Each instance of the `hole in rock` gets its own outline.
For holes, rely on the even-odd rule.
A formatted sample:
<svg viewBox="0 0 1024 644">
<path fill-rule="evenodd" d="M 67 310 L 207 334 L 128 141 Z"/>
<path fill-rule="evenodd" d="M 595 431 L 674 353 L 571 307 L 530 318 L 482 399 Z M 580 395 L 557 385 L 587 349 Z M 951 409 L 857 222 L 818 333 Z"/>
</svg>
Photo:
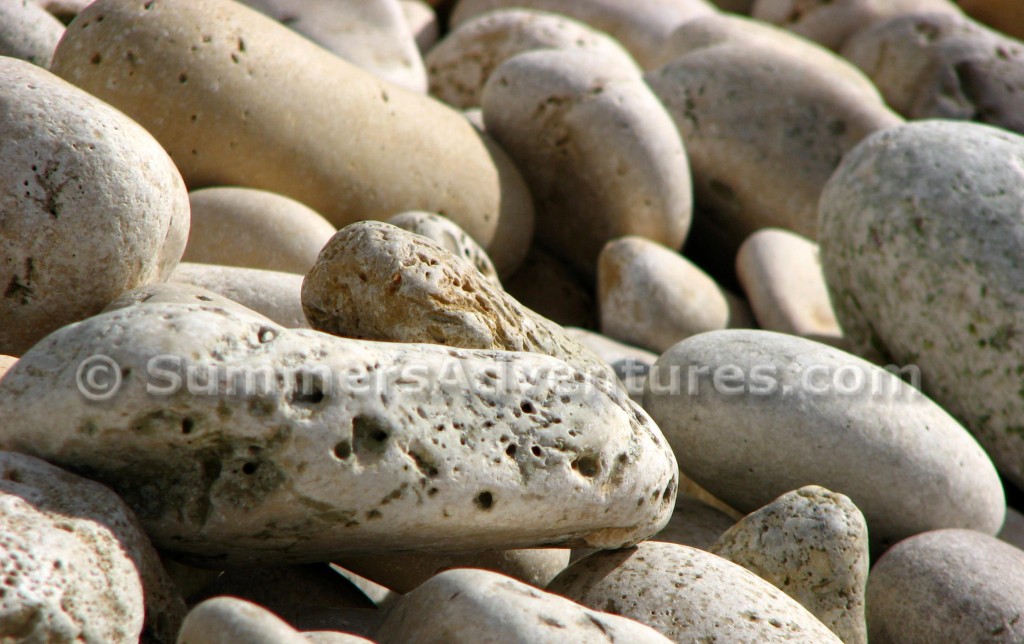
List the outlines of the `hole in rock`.
<svg viewBox="0 0 1024 644">
<path fill-rule="evenodd" d="M 487 510 L 491 509 L 494 503 L 494 499 L 492 493 L 487 491 L 483 491 L 475 497 L 474 502 L 480 509 Z"/>
<path fill-rule="evenodd" d="M 340 460 L 344 460 L 350 457 L 352 453 L 352 444 L 346 440 L 340 442 L 335 445 L 333 450 L 334 456 Z"/>
<path fill-rule="evenodd" d="M 317 373 L 308 371 L 299 371 L 295 373 L 295 379 L 290 401 L 294 404 L 317 404 L 323 401 L 325 396 L 322 375 Z M 264 343 L 262 331 L 260 341 Z"/>
<path fill-rule="evenodd" d="M 247 475 L 251 475 L 255 473 L 258 468 L 258 463 L 248 462 L 242 466 L 242 472 Z"/>
</svg>

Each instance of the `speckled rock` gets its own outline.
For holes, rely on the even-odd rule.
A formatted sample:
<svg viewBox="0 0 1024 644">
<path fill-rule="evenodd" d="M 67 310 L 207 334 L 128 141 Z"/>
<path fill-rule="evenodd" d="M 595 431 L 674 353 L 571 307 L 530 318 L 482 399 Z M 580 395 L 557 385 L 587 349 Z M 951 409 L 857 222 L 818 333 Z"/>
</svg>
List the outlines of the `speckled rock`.
<svg viewBox="0 0 1024 644">
<path fill-rule="evenodd" d="M 539 546 L 622 547 L 652 535 L 667 522 L 676 493 L 677 463 L 656 425 L 625 395 L 549 356 L 341 339 L 308 330 L 291 330 L 212 306 L 165 304 L 125 308 L 63 328 L 36 346 L 0 381 L 0 406 L 5 412 L 0 445 L 46 457 L 112 485 L 134 509 L 158 546 L 216 566 L 321 561 L 340 555 L 401 550 L 438 551 L 527 548 Z M 82 360 L 100 353 L 120 367 L 121 383 L 107 402 L 76 381 Z M 37 420 L 43 414 L 52 421 L 41 427 Z"/>
<path fill-rule="evenodd" d="M 537 589 L 495 572 L 470 569 L 458 569 L 441 573 L 400 600 L 389 613 L 376 637 L 381 644 L 401 644 L 412 641 L 428 643 L 472 643 L 484 641 L 500 643 L 529 642 L 558 644 L 574 642 L 589 644 L 595 642 L 662 643 L 668 641 L 654 630 L 637 622 L 617 616 L 590 610 L 561 597 Z"/>
<path fill-rule="evenodd" d="M 184 250 L 189 224 L 187 193 L 175 166 L 151 135 L 122 114 L 34 64 L 0 56 L 0 226 L 0 290 L 0 353 L 18 355 L 55 328 L 99 312 L 107 303 L 128 289 L 167 278 Z"/>
<path fill-rule="evenodd" d="M 871 132 L 900 124 L 901 118 L 885 106 L 876 90 L 851 65 L 822 51 L 819 56 L 808 55 L 806 42 L 793 47 L 798 38 L 776 31 L 777 38 L 752 37 L 742 41 L 729 39 L 687 52 L 662 68 L 647 75 L 647 82 L 669 110 L 684 140 L 693 174 L 694 195 L 705 212 L 734 240 L 733 249 L 755 230 L 766 227 L 782 227 L 815 240 L 817 228 L 817 204 L 822 188 L 845 153 Z M 685 24 L 676 34 L 683 38 L 721 28 L 749 31 L 750 21 L 713 15 Z"/>
<path fill-rule="evenodd" d="M 182 262 L 171 276 L 171 282 L 211 291 L 256 312 L 280 325 L 290 328 L 310 328 L 302 309 L 301 294 L 303 277 L 298 274 L 246 268 Z M 222 306 L 223 302 L 210 302 L 214 306 Z"/>
<path fill-rule="evenodd" d="M 0 56 L 5 56 L 22 59 L 44 68 L 48 68 L 54 51 L 64 31 L 64 25 L 33 0 L 4 0 L 0 5 Z"/>
<path fill-rule="evenodd" d="M 567 326 L 576 326 L 593 329 L 598 326 L 596 305 L 590 289 L 565 263 L 538 245 L 534 243 L 522 264 L 511 277 L 504 280 L 504 287 L 507 292 L 528 308 L 557 323 Z"/>
<path fill-rule="evenodd" d="M 431 239 L 451 252 L 469 262 L 485 277 L 492 280 L 499 288 L 501 283 L 493 264 L 485 251 L 455 223 L 441 215 L 416 211 L 397 214 L 388 220 L 388 223 L 408 231 Z"/>
<path fill-rule="evenodd" d="M 660 45 L 680 24 L 700 16 L 715 13 L 714 7 L 704 0 L 638 0 L 625 4 L 619 0 L 460 0 L 453 13 L 451 21 L 455 27 L 472 18 L 486 12 L 515 6 L 562 14 L 584 23 L 597 30 L 608 33 L 622 43 L 642 67 L 650 68 L 656 63 Z"/>
<path fill-rule="evenodd" d="M 433 555 L 421 553 L 395 553 L 373 556 L 337 558 L 337 564 L 400 593 L 408 593 L 443 571 L 456 568 L 470 568 L 487 570 L 499 573 L 542 589 L 569 564 L 570 550 L 555 548 L 531 549 L 488 551 L 469 554 Z"/>
<path fill-rule="evenodd" d="M 170 282 L 154 284 L 134 289 L 126 292 L 106 306 L 102 312 L 107 312 L 138 305 L 175 303 L 180 304 L 200 304 L 232 310 L 247 315 L 258 317 L 268 322 L 273 322 L 259 313 L 236 302 L 207 289 L 190 284 Z"/>
<path fill-rule="evenodd" d="M 584 24 L 565 16 L 541 11 L 513 8 L 485 13 L 466 21 L 442 40 L 427 56 L 426 61 L 432 95 L 453 106 L 464 109 L 480 105 L 482 90 L 488 78 L 501 63 L 520 53 L 540 49 L 576 49 L 617 58 L 619 64 L 639 70 L 629 53 L 613 38 Z"/>
<path fill-rule="evenodd" d="M 1024 16 L 1013 3 L 1008 3 L 1003 0 L 957 0 L 959 7 L 973 18 L 1012 37 L 1019 39 L 1024 39 Z"/>
<path fill-rule="evenodd" d="M 641 404 L 648 371 L 657 360 L 658 355 L 643 349 L 619 342 L 607 336 L 587 330 L 569 327 L 565 329 L 569 335 L 595 353 L 613 368 L 617 377 L 634 400 Z"/>
<path fill-rule="evenodd" d="M 187 262 L 226 265 L 305 274 L 314 264 L 321 249 L 337 230 L 317 213 L 295 200 L 270 192 L 246 188 L 216 187 L 190 192 L 191 224 L 189 239 L 182 259 Z"/>
<path fill-rule="evenodd" d="M 762 229 L 745 240 L 736 256 L 736 272 L 758 324 L 762 329 L 795 335 L 841 347 L 842 334 L 830 301 L 821 266 L 818 247 L 815 243 L 794 233 L 780 229 Z"/>
<path fill-rule="evenodd" d="M 609 242 L 602 251 L 598 262 L 598 299 L 602 332 L 616 339 L 660 353 L 681 340 L 696 334 L 733 327 L 752 326 L 752 319 L 748 308 L 742 300 L 720 288 L 713 279 L 678 253 L 652 241 L 636 236 L 629 236 Z"/>
<path fill-rule="evenodd" d="M 732 518 L 723 512 L 700 500 L 680 493 L 677 497 L 675 510 L 667 526 L 654 536 L 653 540 L 688 546 L 707 551 L 728 530 L 736 523 Z"/>
<path fill-rule="evenodd" d="M 997 536 L 1001 540 L 1014 546 L 1024 551 L 1024 514 L 1011 507 L 1006 507 L 1006 517 L 1003 526 Z"/>
<path fill-rule="evenodd" d="M 630 233 L 643 236 L 673 248 L 681 247 L 691 224 L 692 194 L 687 154 L 671 117 L 633 68 L 619 63 L 619 59 L 577 49 L 527 51 L 498 66 L 485 86 L 482 101 L 486 129 L 519 165 L 534 197 L 537 210 L 537 241 L 583 273 L 592 275 L 602 246 L 610 240 Z"/>
<path fill-rule="evenodd" d="M 312 327 L 335 335 L 375 340 L 437 344 L 472 349 L 491 349 L 541 353 L 557 357 L 589 375 L 615 381 L 606 362 L 569 336 L 562 327 L 528 310 L 462 259 L 431 240 L 382 222 L 361 222 L 342 229 L 325 247 L 314 269 L 307 275 L 302 287 L 302 306 Z"/>
<path fill-rule="evenodd" d="M 304 203 L 339 227 L 363 219 L 383 219 L 412 208 L 444 213 L 488 249 L 499 270 L 512 270 L 530 246 L 533 213 L 529 193 L 511 162 L 498 147 L 475 131 L 458 112 L 430 99 L 378 79 L 260 13 L 230 0 L 163 0 L 151 3 L 98 0 L 85 9 L 68 29 L 53 59 L 56 73 L 134 117 L 166 147 L 191 189 L 213 185 L 234 185 L 274 191 Z"/>
<path fill-rule="evenodd" d="M 750 514 L 728 530 L 710 548 L 711 552 L 742 566 L 775 585 L 806 608 L 828 627 L 846 644 L 867 643 L 864 600 L 869 568 L 868 531 L 862 512 L 845 496 L 833 493 L 819 486 L 807 486 L 781 496 L 770 504 Z"/>
<path fill-rule="evenodd" d="M 909 119 L 939 118 L 978 121 L 1024 134 L 1024 43 L 987 28 L 957 13 L 926 13 L 901 16 L 878 24 L 858 34 L 845 45 L 841 53 L 870 77 L 892 108 Z"/>
<path fill-rule="evenodd" d="M 990 460 L 973 438 L 946 412 L 890 372 L 837 349 L 797 337 L 765 331 L 730 330 L 701 334 L 679 343 L 660 357 L 648 378 L 644 407 L 661 427 L 676 453 L 685 455 L 685 472 L 711 493 L 742 512 L 753 512 L 786 492 L 808 485 L 819 485 L 849 497 L 866 516 L 873 546 L 885 547 L 905 537 L 928 530 L 950 527 L 965 527 L 995 534 L 1003 520 L 1005 503 L 1001 484 Z"/>
<path fill-rule="evenodd" d="M 909 124 L 872 137 L 846 157 L 821 197 L 821 258 L 836 314 L 848 341 L 860 354 L 876 357 L 884 353 L 900 364 L 915 364 L 922 371 L 924 391 L 969 428 L 999 468 L 1019 486 L 1024 486 L 1024 398 L 1021 394 L 1024 365 L 1024 293 L 1019 286 L 1024 280 L 1024 184 L 1020 179 L 1024 166 L 1024 138 L 986 126 L 968 123 L 929 121 Z"/>
<path fill-rule="evenodd" d="M 767 582 L 741 567 L 702 550 L 672 543 L 646 541 L 631 549 L 594 553 L 573 564 L 549 585 L 549 591 L 559 593 L 586 606 L 631 618 L 651 626 L 675 642 L 723 641 L 740 643 L 779 642 L 840 642 L 838 638 L 798 603 Z"/>
<path fill-rule="evenodd" d="M 162 568 L 158 557 L 130 511 L 115 494 L 103 486 L 61 470 L 35 458 L 21 454 L 0 452 L 0 572 L 5 580 L 0 601 L 0 640 L 27 642 L 139 642 L 140 635 L 149 642 L 172 642 L 186 608 Z"/>
<path fill-rule="evenodd" d="M 867 591 L 869 635 L 872 644 L 910 644 L 944 642 L 1024 642 L 1024 552 L 987 535 L 967 530 L 941 530 L 915 536 L 894 546 L 872 568 Z"/>
<path fill-rule="evenodd" d="M 437 14 L 429 4 L 420 0 L 399 0 L 404 17 L 413 35 L 418 49 L 422 55 L 427 53 L 437 42 L 440 36 L 440 26 Z"/>
<path fill-rule="evenodd" d="M 210 599 L 194 607 L 187 615 L 176 644 L 233 644 L 244 642 L 251 644 L 309 644 L 309 640 L 273 613 L 253 603 L 240 599 L 226 596 Z"/>
</svg>

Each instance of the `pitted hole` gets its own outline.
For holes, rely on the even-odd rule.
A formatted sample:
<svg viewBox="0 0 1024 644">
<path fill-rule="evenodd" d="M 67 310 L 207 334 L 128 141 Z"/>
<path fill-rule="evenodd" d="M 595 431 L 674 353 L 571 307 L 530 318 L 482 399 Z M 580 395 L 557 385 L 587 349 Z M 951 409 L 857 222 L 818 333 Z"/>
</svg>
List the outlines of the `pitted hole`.
<svg viewBox="0 0 1024 644">
<path fill-rule="evenodd" d="M 536 445 L 535 445 L 531 447 L 531 452 L 532 452 L 534 456 L 539 457 L 542 455 L 542 451 L 540 447 Z"/>
<path fill-rule="evenodd" d="M 435 496 L 439 491 L 439 489 L 435 487 L 431 487 L 427 492 L 428 496 L 431 497 Z"/>
<path fill-rule="evenodd" d="M 186 84 L 188 81 L 188 77 L 186 73 L 183 72 L 179 74 L 178 78 L 178 82 L 181 84 Z"/>
<path fill-rule="evenodd" d="M 492 493 L 488 491 L 484 491 L 477 495 L 474 500 L 475 505 L 482 510 L 487 511 L 493 507 L 494 501 Z"/>
<path fill-rule="evenodd" d="M 251 475 L 255 474 L 258 468 L 258 463 L 248 462 L 243 465 L 242 470 L 243 474 L 247 475 Z"/>
<path fill-rule="evenodd" d="M 94 65 L 99 65 L 102 61 L 102 56 L 98 51 L 92 55 L 90 59 L 90 63 Z"/>
<path fill-rule="evenodd" d="M 150 10 L 153 6 L 155 4 L 155 0 L 149 0 L 143 4 L 143 8 L 146 10 Z"/>
<path fill-rule="evenodd" d="M 12 482 L 19 483 L 23 482 L 20 472 L 16 469 L 10 469 L 3 474 L 3 480 Z"/>
<path fill-rule="evenodd" d="M 210 297 L 203 295 L 197 295 L 195 296 L 197 300 L 205 302 L 209 302 L 214 301 Z"/>
<path fill-rule="evenodd" d="M 517 444 L 510 444 L 505 451 L 506 455 L 512 458 L 514 458 L 516 454 L 517 450 Z"/>
<path fill-rule="evenodd" d="M 571 467 L 582 475 L 588 478 L 594 478 L 600 473 L 600 460 L 598 456 L 593 454 L 586 454 L 577 458 L 571 463 Z"/>
<path fill-rule="evenodd" d="M 186 435 L 191 434 L 194 428 L 195 424 L 194 420 L 187 417 L 182 419 L 181 424 L 181 433 Z"/>
<path fill-rule="evenodd" d="M 297 371 L 295 374 L 295 379 L 293 388 L 290 399 L 291 404 L 309 404 L 313 405 L 321 403 L 325 398 L 322 374 L 309 371 Z M 261 332 L 261 342 L 263 341 Z"/>
<path fill-rule="evenodd" d="M 268 343 L 272 341 L 276 338 L 276 332 L 272 328 L 266 327 L 261 327 L 258 333 L 258 339 L 260 343 L 264 344 Z M 322 399 L 323 394 L 321 390 L 320 394 Z M 319 400 L 314 402 L 320 402 Z"/>
<path fill-rule="evenodd" d="M 354 448 L 357 453 L 362 452 L 377 454 L 382 454 L 386 449 L 390 435 L 388 423 L 382 419 L 361 413 L 352 419 Z"/>
<path fill-rule="evenodd" d="M 352 446 L 349 440 L 339 441 L 334 447 L 333 452 L 336 459 L 343 460 L 348 459 L 352 453 Z"/>
<path fill-rule="evenodd" d="M 528 414 L 532 414 L 536 412 L 535 408 L 531 401 L 527 400 L 521 403 L 520 407 L 523 412 Z"/>
<path fill-rule="evenodd" d="M 671 496 L 675 489 L 675 480 L 666 485 L 662 493 L 661 497 L 663 502 L 667 502 L 671 500 Z"/>
</svg>

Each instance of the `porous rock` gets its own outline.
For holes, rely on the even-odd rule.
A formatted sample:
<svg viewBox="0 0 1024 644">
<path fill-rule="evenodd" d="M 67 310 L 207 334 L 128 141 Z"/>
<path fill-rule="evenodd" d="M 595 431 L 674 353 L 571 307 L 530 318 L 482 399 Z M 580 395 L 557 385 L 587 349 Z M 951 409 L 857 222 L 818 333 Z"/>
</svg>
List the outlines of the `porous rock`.
<svg viewBox="0 0 1024 644">
<path fill-rule="evenodd" d="M 490 278 L 497 286 L 501 285 L 496 269 L 485 251 L 455 223 L 443 216 L 432 213 L 412 211 L 398 214 L 390 218 L 387 223 L 411 232 L 431 239 L 451 252 L 469 262 L 485 277 Z"/>
</svg>

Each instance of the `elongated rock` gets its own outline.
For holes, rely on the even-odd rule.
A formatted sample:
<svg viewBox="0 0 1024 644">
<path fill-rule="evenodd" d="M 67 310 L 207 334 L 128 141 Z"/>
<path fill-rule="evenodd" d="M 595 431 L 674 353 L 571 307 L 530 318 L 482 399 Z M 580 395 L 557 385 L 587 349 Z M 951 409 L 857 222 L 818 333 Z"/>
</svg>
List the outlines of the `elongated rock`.
<svg viewBox="0 0 1024 644">
<path fill-rule="evenodd" d="M 363 219 L 383 219 L 402 211 L 418 209 L 444 213 L 490 251 L 499 269 L 511 270 L 526 252 L 532 233 L 532 203 L 520 175 L 500 150 L 472 128 L 460 114 L 432 100 L 373 77 L 260 13 L 229 0 L 167 0 L 127 3 L 120 0 L 98 0 L 79 15 L 62 40 L 53 62 L 57 74 L 125 111 L 155 135 L 175 160 L 190 188 L 214 185 L 234 185 L 266 189 L 301 201 L 339 227 Z"/>
<path fill-rule="evenodd" d="M 346 553 L 398 550 L 446 551 L 555 545 L 612 548 L 628 545 L 653 534 L 669 519 L 676 492 L 678 464 L 651 418 L 623 394 L 549 356 L 356 341 L 304 330 L 289 330 L 236 312 L 194 305 L 136 306 L 97 316 L 54 333 L 23 357 L 0 383 L 0 407 L 5 414 L 0 443 L 57 462 L 113 486 L 135 511 L 159 547 L 187 554 L 207 565 L 321 561 Z"/>
</svg>

